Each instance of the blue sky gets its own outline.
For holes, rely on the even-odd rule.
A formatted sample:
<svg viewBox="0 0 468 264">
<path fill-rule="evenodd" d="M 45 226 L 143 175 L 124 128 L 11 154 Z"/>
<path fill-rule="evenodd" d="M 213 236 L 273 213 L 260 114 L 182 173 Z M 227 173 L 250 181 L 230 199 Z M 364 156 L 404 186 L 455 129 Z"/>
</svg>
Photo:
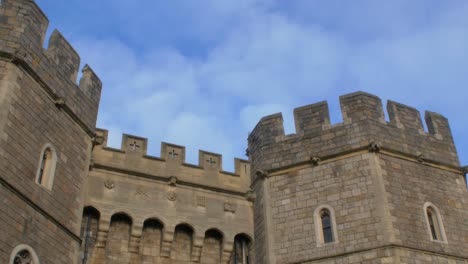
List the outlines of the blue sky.
<svg viewBox="0 0 468 264">
<path fill-rule="evenodd" d="M 460 0 L 398 0 L 386 1 L 364 0 L 349 1 L 335 0 L 324 1 L 302 0 L 289 1 L 271 0 L 236 0 L 231 1 L 209 0 L 100 0 L 92 3 L 75 0 L 36 0 L 50 19 L 50 32 L 57 27 L 79 52 L 83 63 L 88 63 L 97 72 L 104 84 L 98 127 L 110 129 L 110 145 L 120 147 L 121 133 L 129 133 L 149 138 L 149 153 L 159 156 L 160 142 L 164 141 L 187 146 L 187 161 L 197 163 L 199 149 L 222 153 L 224 169 L 233 170 L 233 157 L 244 158 L 247 134 L 262 116 L 283 111 L 287 133 L 294 133 L 292 108 L 324 100 L 329 102 L 333 123 L 342 122 L 338 101 L 339 95 L 361 90 L 378 95 L 385 101 L 389 99 L 415 107 L 421 111 L 428 110 L 440 113 L 449 119 L 463 166 L 468 164 L 468 126 L 466 114 L 468 86 L 468 1 Z"/>
</svg>

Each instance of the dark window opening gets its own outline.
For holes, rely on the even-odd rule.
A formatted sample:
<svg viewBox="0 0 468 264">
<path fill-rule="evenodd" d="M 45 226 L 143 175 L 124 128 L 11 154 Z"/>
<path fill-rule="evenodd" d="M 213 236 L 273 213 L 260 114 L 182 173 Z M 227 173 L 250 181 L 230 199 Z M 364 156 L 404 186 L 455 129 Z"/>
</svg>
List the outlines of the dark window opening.
<svg viewBox="0 0 468 264">
<path fill-rule="evenodd" d="M 330 214 L 328 210 L 323 210 L 321 213 L 321 217 L 322 227 L 323 237 L 324 243 L 330 243 L 334 241 L 333 236 L 333 232 L 331 222 Z"/>
</svg>

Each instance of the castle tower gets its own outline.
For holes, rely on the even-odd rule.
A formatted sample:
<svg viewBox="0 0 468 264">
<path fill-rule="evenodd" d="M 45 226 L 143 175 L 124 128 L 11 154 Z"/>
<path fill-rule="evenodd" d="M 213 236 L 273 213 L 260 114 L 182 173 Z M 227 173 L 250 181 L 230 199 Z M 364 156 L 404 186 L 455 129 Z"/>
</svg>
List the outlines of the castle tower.
<svg viewBox="0 0 468 264">
<path fill-rule="evenodd" d="M 0 200 L 0 263 L 61 263 L 76 263 L 81 241 L 79 231 L 81 223 L 85 177 L 88 171 L 101 88 L 101 82 L 88 66 L 84 66 L 82 77 L 77 85 L 77 78 L 80 62 L 79 56 L 58 31 L 53 31 L 46 50 L 43 46 L 48 24 L 48 20 L 33 0 L 2 0 L 0 4 Z"/>
<path fill-rule="evenodd" d="M 468 263 L 468 193 L 446 117 L 427 111 L 425 117 L 428 133 L 424 131 L 419 112 L 413 108 L 389 101 L 387 106 L 390 122 L 385 121 L 381 100 L 373 95 L 360 92 L 339 97 L 344 122 L 331 126 L 327 103 L 323 102 L 294 109 L 296 134 L 285 136 L 281 113 L 262 118 L 250 135 L 248 141 L 252 172 L 252 187 L 256 195 L 254 206 L 254 222 L 256 263 Z"/>
</svg>

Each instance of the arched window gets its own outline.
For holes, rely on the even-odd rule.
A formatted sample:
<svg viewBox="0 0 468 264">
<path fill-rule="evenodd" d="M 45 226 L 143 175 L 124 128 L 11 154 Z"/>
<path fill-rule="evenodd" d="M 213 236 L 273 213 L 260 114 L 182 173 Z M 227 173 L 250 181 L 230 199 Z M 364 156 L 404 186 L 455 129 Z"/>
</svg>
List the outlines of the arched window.
<svg viewBox="0 0 468 264">
<path fill-rule="evenodd" d="M 252 247 L 251 240 L 247 235 L 243 234 L 240 234 L 235 236 L 233 253 L 231 259 L 230 264 L 248 264 L 252 263 L 252 255 L 251 257 Z"/>
<path fill-rule="evenodd" d="M 12 254 L 11 253 L 9 264 L 40 264 L 39 260 L 36 253 L 35 252 L 30 246 L 22 244 L 17 246 L 13 249 Z"/>
<path fill-rule="evenodd" d="M 327 209 L 322 209 L 320 213 L 321 222 L 322 226 L 323 237 L 324 243 L 330 243 L 334 241 L 333 238 L 333 232 L 331 224 L 330 213 Z"/>
<path fill-rule="evenodd" d="M 57 156 L 54 148 L 50 144 L 46 144 L 41 152 L 38 168 L 36 179 L 37 183 L 50 190 L 52 189 L 53 182 L 55 171 L 56 164 L 57 160 Z"/>
<path fill-rule="evenodd" d="M 428 232 L 432 241 L 444 242 L 446 243 L 447 242 L 444 228 L 441 217 L 439 211 L 436 206 L 430 203 L 426 203 L 424 206 L 424 210 L 428 231 Z"/>
<path fill-rule="evenodd" d="M 321 206 L 315 209 L 314 215 L 316 235 L 317 239 L 317 246 L 338 242 L 338 239 L 335 219 L 334 214 L 335 216 L 333 209 L 329 206 Z"/>
</svg>

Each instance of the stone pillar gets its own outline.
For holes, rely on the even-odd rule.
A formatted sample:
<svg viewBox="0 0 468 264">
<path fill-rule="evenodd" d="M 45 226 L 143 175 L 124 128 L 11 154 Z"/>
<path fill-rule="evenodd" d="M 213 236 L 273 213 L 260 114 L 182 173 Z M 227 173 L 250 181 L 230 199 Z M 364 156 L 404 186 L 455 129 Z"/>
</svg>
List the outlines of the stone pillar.
<svg viewBox="0 0 468 264">
<path fill-rule="evenodd" d="M 163 234 L 161 244 L 161 249 L 160 256 L 163 257 L 168 258 L 170 257 L 171 249 L 173 241 L 174 235 L 174 228 L 172 228 L 166 227 L 165 229 L 164 227 Z"/>
<path fill-rule="evenodd" d="M 140 225 L 134 225 L 131 230 L 131 233 L 129 243 L 130 263 L 133 264 L 139 263 L 140 257 L 139 253 L 140 243 L 142 232 L 142 226 Z"/>
<path fill-rule="evenodd" d="M 233 242 L 231 241 L 227 242 L 227 240 L 224 244 L 222 251 L 221 259 L 221 263 L 225 264 L 229 263 L 233 250 Z"/>
<path fill-rule="evenodd" d="M 96 264 L 105 263 L 105 250 L 110 223 L 110 217 L 108 216 L 101 215 L 101 217 L 98 226 L 98 230 L 96 240 L 95 248 L 93 253 L 90 257 L 89 262 L 91 264 Z"/>
<path fill-rule="evenodd" d="M 136 253 L 138 254 L 139 253 L 139 249 L 142 232 L 142 227 L 140 226 L 133 226 L 131 232 L 131 234 L 129 244 L 129 252 Z"/>
<path fill-rule="evenodd" d="M 204 238 L 205 237 L 195 236 L 193 239 L 192 250 L 191 257 L 191 261 L 194 262 L 200 262 L 201 254 L 203 246 Z"/>
</svg>

